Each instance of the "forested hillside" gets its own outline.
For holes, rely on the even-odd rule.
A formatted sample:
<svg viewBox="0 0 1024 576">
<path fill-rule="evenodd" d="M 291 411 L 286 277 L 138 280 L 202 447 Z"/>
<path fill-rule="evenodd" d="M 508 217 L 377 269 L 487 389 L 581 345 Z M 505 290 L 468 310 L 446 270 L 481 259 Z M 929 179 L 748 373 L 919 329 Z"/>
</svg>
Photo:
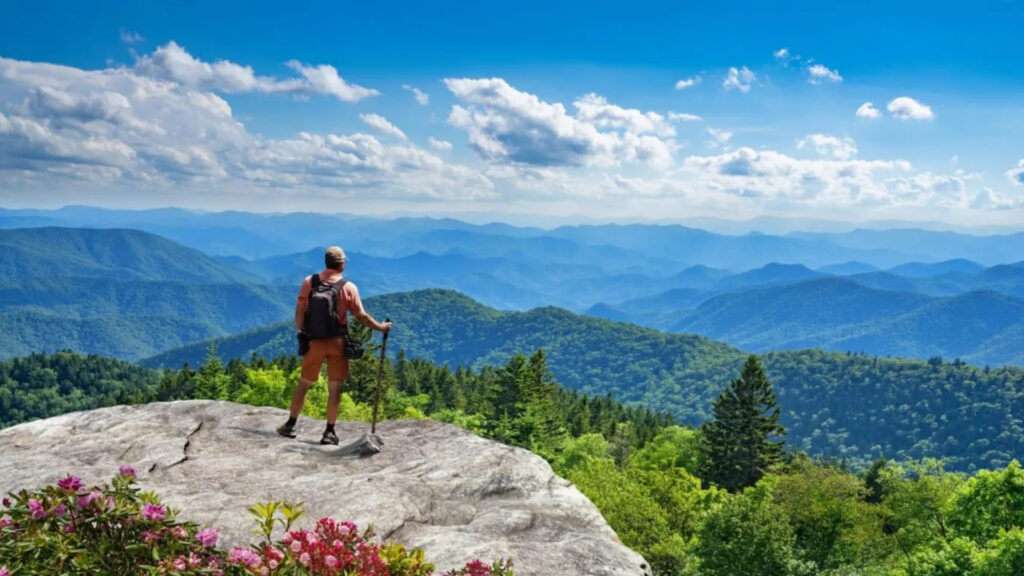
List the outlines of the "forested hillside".
<svg viewBox="0 0 1024 576">
<path fill-rule="evenodd" d="M 768 353 L 762 357 L 784 408 L 783 423 L 790 431 L 790 440 L 812 455 L 842 458 L 863 467 L 876 457 L 898 458 L 934 456 L 946 458 L 952 467 L 967 470 L 988 466 L 1001 466 L 1023 451 L 1018 430 L 1024 425 L 1024 370 L 1017 368 L 981 368 L 937 358 L 925 361 L 806 350 Z M 553 374 L 567 388 L 598 394 L 612 393 L 616 399 L 668 412 L 684 423 L 697 424 L 709 418 L 710 402 L 737 371 L 746 355 L 733 347 L 698 336 L 663 333 L 633 325 L 592 318 L 549 307 L 525 312 L 501 312 L 481 305 L 463 295 L 441 289 L 386 295 L 366 300 L 367 308 L 378 317 L 390 316 L 395 322 L 392 349 L 443 364 L 483 366 L 503 363 L 521 350 L 546 349 Z M 295 348 L 293 326 L 287 322 L 217 341 L 217 350 L 226 358 L 249 358 L 254 352 L 263 355 L 291 354 Z M 200 343 L 146 360 L 147 365 L 179 367 L 185 362 L 196 363 L 206 356 L 210 343 Z"/>
<path fill-rule="evenodd" d="M 701 334 L 755 352 L 808 347 L 925 359 L 934 356 L 958 357 L 977 364 L 1024 364 L 1024 343 L 1018 335 L 1024 324 L 1024 300 L 988 290 L 970 292 L 944 297 L 933 297 L 914 292 L 883 290 L 868 287 L 851 278 L 824 278 L 794 284 L 721 295 L 709 299 L 668 327 L 668 331 Z M 996 342 L 1007 344 L 1004 348 L 993 347 Z"/>
<path fill-rule="evenodd" d="M 201 253 L 151 234 L 129 230 L 108 230 L 41 228 L 17 230 L 0 230 L 0 359 L 36 352 L 69 349 L 135 360 L 195 341 L 234 333 L 288 317 L 294 297 L 294 288 L 258 284 L 245 273 Z"/>
<path fill-rule="evenodd" d="M 547 356 L 541 350 L 526 356 L 518 353 L 502 366 L 452 369 L 400 356 L 384 365 L 386 390 L 381 411 L 382 418 L 430 418 L 455 424 L 504 443 L 527 448 L 545 457 L 556 471 L 593 501 L 622 541 L 645 556 L 656 576 L 819 576 L 1016 576 L 1023 556 L 1024 521 L 1019 504 L 1024 475 L 1017 463 L 968 479 L 944 470 L 941 461 L 874 462 L 868 471 L 855 475 L 830 463 L 806 459 L 790 444 L 753 477 L 727 491 L 713 479 L 712 459 L 746 458 L 721 451 L 711 425 L 697 430 L 673 425 L 671 420 L 642 408 L 627 408 L 609 397 L 593 397 L 562 390 L 547 369 Z M 206 398 L 285 408 L 299 375 L 295 356 L 223 363 L 214 355 L 195 369 L 148 371 L 114 360 L 65 354 L 37 355 L 0 364 L 0 427 L 28 419 L 119 402 Z M 370 416 L 376 369 L 374 362 L 358 362 L 341 401 L 341 419 L 366 421 Z M 325 386 L 313 386 L 304 411 L 307 416 L 324 417 Z M 745 410 L 730 412 L 716 408 L 716 418 L 731 418 L 739 434 L 747 434 Z M 733 374 L 730 388 L 757 377 L 757 360 L 747 360 L 740 378 Z M 316 434 L 320 424 L 301 418 L 302 434 Z M 767 407 L 773 408 L 770 382 L 763 382 Z M 787 398 L 780 395 L 779 406 L 788 413 Z M 784 441 L 786 430 L 775 429 Z M 946 369 L 933 362 L 940 375 Z"/>
<path fill-rule="evenodd" d="M 154 234 L 128 229 L 92 229 L 47 227 L 0 230 L 0 278 L 7 280 L 44 277 L 51 275 L 156 280 L 168 280 L 207 283 L 238 281 L 237 271 L 197 250 L 186 247 Z"/>
</svg>

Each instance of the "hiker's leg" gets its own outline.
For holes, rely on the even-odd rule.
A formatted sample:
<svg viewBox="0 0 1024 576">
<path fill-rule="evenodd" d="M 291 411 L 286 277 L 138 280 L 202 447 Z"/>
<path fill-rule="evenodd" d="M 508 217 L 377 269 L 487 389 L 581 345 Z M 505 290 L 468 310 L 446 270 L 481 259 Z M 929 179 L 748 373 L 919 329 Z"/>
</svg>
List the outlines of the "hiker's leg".
<svg viewBox="0 0 1024 576">
<path fill-rule="evenodd" d="M 334 425 L 337 420 L 339 412 L 340 400 L 342 390 L 343 382 L 339 381 L 330 381 L 328 384 L 329 394 L 326 412 L 326 421 L 328 425 Z"/>
<path fill-rule="evenodd" d="M 303 409 L 306 395 L 312 382 L 301 377 L 293 393 L 289 412 L 290 418 L 297 419 Z"/>
<path fill-rule="evenodd" d="M 337 420 L 343 382 L 349 378 L 349 366 L 348 361 L 343 354 L 343 340 L 339 339 L 333 343 L 327 357 L 327 365 L 329 394 L 326 413 L 328 428 L 332 429 Z"/>
<path fill-rule="evenodd" d="M 318 380 L 322 366 L 327 355 L 327 349 L 323 340 L 311 340 L 310 348 L 302 358 L 302 363 L 300 379 L 296 388 L 293 393 L 289 412 L 292 419 L 297 419 L 301 413 L 309 387 Z"/>
</svg>

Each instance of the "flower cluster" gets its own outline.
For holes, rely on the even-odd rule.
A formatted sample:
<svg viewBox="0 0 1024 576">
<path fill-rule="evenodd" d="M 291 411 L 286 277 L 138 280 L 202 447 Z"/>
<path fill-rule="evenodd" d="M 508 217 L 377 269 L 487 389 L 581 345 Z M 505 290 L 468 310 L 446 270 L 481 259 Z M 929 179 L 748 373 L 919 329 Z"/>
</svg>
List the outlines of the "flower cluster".
<svg viewBox="0 0 1024 576">
<path fill-rule="evenodd" d="M 176 522 L 173 511 L 160 503 L 154 495 L 141 493 L 135 484 L 135 470 L 124 465 L 112 482 L 87 488 L 79 477 L 69 476 L 59 479 L 56 484 L 33 492 L 23 490 L 2 500 L 0 512 L 0 557 L 1 575 L 65 573 L 73 565 L 75 573 L 142 574 L 193 574 L 224 575 L 227 563 L 224 553 L 215 549 L 218 534 L 210 528 L 200 530 L 195 524 Z"/>
<path fill-rule="evenodd" d="M 51 486 L 32 492 L 24 490 L 3 499 L 0 511 L 0 576 L 71 573 L 194 576 L 431 576 L 435 567 L 425 561 L 422 549 L 408 551 L 398 543 L 374 543 L 372 529 L 360 532 L 354 524 L 329 518 L 319 519 L 312 530 L 291 530 L 292 524 L 302 513 L 302 506 L 276 502 L 251 507 L 265 540 L 252 548 L 217 549 L 219 535 L 215 529 L 176 520 L 176 511 L 160 503 L 155 495 L 141 492 L 135 484 L 136 472 L 130 466 L 122 466 L 113 481 L 87 488 L 79 477 L 67 476 Z M 477 560 L 447 574 L 454 576 L 512 576 L 510 565 L 501 560 L 491 566 Z M 276 524 L 285 527 L 283 540 L 274 542 L 272 535 Z"/>
</svg>

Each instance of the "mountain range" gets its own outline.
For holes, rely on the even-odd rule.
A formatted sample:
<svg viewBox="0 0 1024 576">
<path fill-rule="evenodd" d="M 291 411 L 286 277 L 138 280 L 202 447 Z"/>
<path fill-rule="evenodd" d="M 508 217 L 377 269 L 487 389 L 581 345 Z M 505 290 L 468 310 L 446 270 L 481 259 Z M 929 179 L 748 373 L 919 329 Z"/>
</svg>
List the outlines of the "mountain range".
<svg viewBox="0 0 1024 576">
<path fill-rule="evenodd" d="M 957 360 L 951 363 L 937 358 L 925 361 L 807 350 L 764 353 L 761 357 L 783 408 L 782 419 L 795 446 L 814 455 L 840 458 L 864 467 L 877 457 L 898 458 L 940 456 L 959 469 L 1002 465 L 1020 454 L 1018 429 L 1024 422 L 1024 368 L 978 368 Z M 611 394 L 620 401 L 640 403 L 652 409 L 668 412 L 683 422 L 696 425 L 711 416 L 711 401 L 731 378 L 735 378 L 747 354 L 737 349 L 701 336 L 663 333 L 652 329 L 585 316 L 550 307 L 521 312 L 500 311 L 482 305 L 457 292 L 437 289 L 377 296 L 365 302 L 373 314 L 396 319 L 388 350 L 449 365 L 500 365 L 519 352 L 544 348 L 555 378 L 566 387 L 594 394 Z M 222 358 L 249 358 L 253 353 L 268 357 L 295 353 L 294 328 L 286 321 L 209 342 L 200 342 L 147 359 L 142 364 L 152 367 L 181 367 L 184 363 L 201 364 L 212 346 Z"/>
<path fill-rule="evenodd" d="M 288 298 L 295 298 L 291 289 L 253 283 L 243 272 L 206 255 L 153 234 L 131 230 L 44 228 L 0 230 L 0 359 L 34 352 L 70 349 L 134 360 L 197 340 L 222 336 L 278 320 L 289 313 Z"/>
<path fill-rule="evenodd" d="M 488 235 L 490 243 L 478 244 L 463 238 L 464 230 L 432 230 L 416 220 L 417 237 L 458 244 L 460 237 L 468 243 L 464 253 L 422 251 L 396 257 L 351 251 L 346 275 L 357 281 L 364 296 L 430 288 L 455 289 L 498 309 L 523 310 L 551 306 L 671 332 L 702 334 L 754 352 L 808 347 L 920 358 L 959 357 L 978 364 L 1023 364 L 1024 264 L 1002 264 L 989 267 L 964 259 L 936 262 L 909 261 L 884 270 L 855 260 L 815 270 L 802 264 L 773 263 L 741 272 L 701 264 L 674 269 L 662 258 L 646 257 L 631 263 L 628 250 L 651 239 L 653 232 L 622 226 L 618 247 L 574 244 L 599 238 L 592 228 L 552 231 L 575 239 L 528 236 L 536 231 L 495 224 L 486 228 L 509 236 Z M 212 257 L 154 234 L 134 230 L 46 227 L 0 230 L 0 321 L 0 357 L 67 348 L 137 360 L 197 340 L 230 335 L 289 317 L 299 278 L 322 268 L 322 247 L 258 259 L 229 256 Z M 613 262 L 602 262 L 598 253 L 608 254 Z M 49 329 L 59 317 L 60 329 Z"/>
</svg>

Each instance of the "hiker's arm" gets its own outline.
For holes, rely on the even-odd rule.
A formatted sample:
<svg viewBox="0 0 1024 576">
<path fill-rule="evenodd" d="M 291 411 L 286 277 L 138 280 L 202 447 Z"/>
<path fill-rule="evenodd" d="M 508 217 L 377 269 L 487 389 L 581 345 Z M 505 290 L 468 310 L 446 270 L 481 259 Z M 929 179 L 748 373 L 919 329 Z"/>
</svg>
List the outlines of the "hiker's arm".
<svg viewBox="0 0 1024 576">
<path fill-rule="evenodd" d="M 369 313 L 362 309 L 362 312 L 354 315 L 357 320 L 365 326 L 369 327 L 374 330 L 385 332 L 389 331 L 391 326 L 390 322 L 381 323 L 376 321 Z"/>
<path fill-rule="evenodd" d="M 349 306 L 349 312 L 354 317 L 362 324 L 374 330 L 385 332 L 389 331 L 391 326 L 390 322 L 381 323 L 376 321 L 365 309 L 362 304 L 357 288 L 354 284 L 350 283 L 346 285 Z"/>
<path fill-rule="evenodd" d="M 310 280 L 307 278 L 300 287 L 300 291 L 296 302 L 295 313 L 295 322 L 296 330 L 301 332 L 304 324 L 305 314 L 307 307 L 311 284 Z"/>
</svg>

